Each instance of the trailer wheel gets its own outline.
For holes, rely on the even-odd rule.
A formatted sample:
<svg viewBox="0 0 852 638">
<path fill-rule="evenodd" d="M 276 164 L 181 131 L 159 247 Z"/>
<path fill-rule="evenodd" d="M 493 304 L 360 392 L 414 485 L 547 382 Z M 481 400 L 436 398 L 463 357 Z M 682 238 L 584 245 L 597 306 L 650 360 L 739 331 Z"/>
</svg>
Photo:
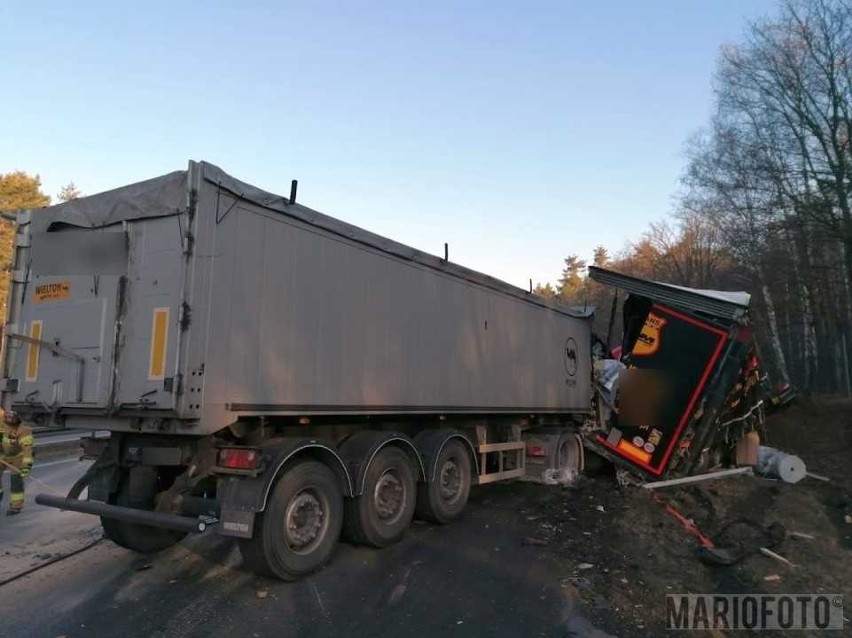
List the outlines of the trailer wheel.
<svg viewBox="0 0 852 638">
<path fill-rule="evenodd" d="M 330 559 L 336 547 L 343 521 L 343 499 L 338 480 L 330 469 L 318 461 L 303 461 L 286 470 L 276 483 L 265 511 L 258 515 L 253 539 L 240 540 L 240 549 L 246 565 L 253 571 L 261 575 L 288 580 L 294 580 L 315 570 Z"/>
<path fill-rule="evenodd" d="M 412 520 L 415 508 L 416 496 L 416 476 L 410 457 L 398 447 L 389 446 L 379 451 L 373 459 L 365 476 L 363 492 L 360 496 L 346 500 L 345 536 L 349 541 L 375 547 L 384 547 L 399 541 Z"/>
<path fill-rule="evenodd" d="M 471 486 L 471 462 L 466 448 L 458 439 L 452 439 L 446 443 L 437 458 L 434 481 L 419 483 L 416 514 L 419 518 L 441 524 L 447 523 L 459 516 L 467 503 Z"/>
<path fill-rule="evenodd" d="M 143 554 L 152 554 L 166 549 L 178 543 L 185 535 L 179 532 L 152 527 L 109 518 L 101 517 L 101 522 L 105 537 L 121 547 Z M 146 510 L 153 510 L 155 506 L 155 499 L 160 479 L 157 467 L 139 466 L 125 472 L 120 480 L 117 492 L 108 500 L 112 504 Z"/>
</svg>

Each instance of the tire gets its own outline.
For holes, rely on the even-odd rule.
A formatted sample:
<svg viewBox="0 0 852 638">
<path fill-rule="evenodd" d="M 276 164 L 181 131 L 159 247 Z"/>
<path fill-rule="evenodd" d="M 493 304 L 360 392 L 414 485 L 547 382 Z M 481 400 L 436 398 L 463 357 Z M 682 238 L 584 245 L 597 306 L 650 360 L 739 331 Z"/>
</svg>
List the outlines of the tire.
<svg viewBox="0 0 852 638">
<path fill-rule="evenodd" d="M 457 439 L 451 439 L 443 447 L 437 458 L 435 476 L 432 482 L 419 483 L 416 514 L 421 519 L 441 524 L 445 524 L 460 516 L 469 498 L 472 478 L 470 457 L 463 443 Z"/>
<path fill-rule="evenodd" d="M 285 470 L 275 484 L 265 511 L 256 517 L 253 538 L 238 541 L 245 565 L 260 575 L 287 580 L 294 580 L 315 570 L 327 562 L 336 548 L 343 522 L 343 497 L 337 477 L 328 467 L 317 461 L 302 461 Z"/>
<path fill-rule="evenodd" d="M 106 537 L 117 545 L 142 554 L 152 554 L 166 549 L 178 543 L 185 535 L 184 533 L 102 517 L 101 522 Z M 153 510 L 155 506 L 155 499 L 161 479 L 157 467 L 142 466 L 132 468 L 124 472 L 120 480 L 118 490 L 108 501 L 112 504 L 146 510 Z"/>
<path fill-rule="evenodd" d="M 381 548 L 399 541 L 410 524 L 414 514 L 416 501 L 416 481 L 415 472 L 410 457 L 398 447 L 389 446 L 378 452 L 370 464 L 365 477 L 363 494 L 346 500 L 345 536 L 350 542 Z"/>
</svg>

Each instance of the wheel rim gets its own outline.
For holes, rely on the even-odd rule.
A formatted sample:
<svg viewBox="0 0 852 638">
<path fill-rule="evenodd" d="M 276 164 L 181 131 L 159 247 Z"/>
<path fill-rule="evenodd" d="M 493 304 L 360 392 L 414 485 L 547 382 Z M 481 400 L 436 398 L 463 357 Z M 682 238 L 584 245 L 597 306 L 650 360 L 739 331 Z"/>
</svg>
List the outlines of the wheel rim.
<svg viewBox="0 0 852 638">
<path fill-rule="evenodd" d="M 328 504 L 324 496 L 311 487 L 305 488 L 295 495 L 288 505 L 285 514 L 285 537 L 288 547 L 297 554 L 307 554 L 313 551 L 323 540 L 328 524 Z"/>
<path fill-rule="evenodd" d="M 388 468 L 381 476 L 377 482 L 373 492 L 374 506 L 380 520 L 387 525 L 392 525 L 400 519 L 405 508 L 407 497 L 405 486 L 399 472 L 396 468 Z"/>
<path fill-rule="evenodd" d="M 441 467 L 439 478 L 439 489 L 442 500 L 449 504 L 453 504 L 458 501 L 461 495 L 462 480 L 460 467 L 455 458 L 448 458 Z"/>
</svg>

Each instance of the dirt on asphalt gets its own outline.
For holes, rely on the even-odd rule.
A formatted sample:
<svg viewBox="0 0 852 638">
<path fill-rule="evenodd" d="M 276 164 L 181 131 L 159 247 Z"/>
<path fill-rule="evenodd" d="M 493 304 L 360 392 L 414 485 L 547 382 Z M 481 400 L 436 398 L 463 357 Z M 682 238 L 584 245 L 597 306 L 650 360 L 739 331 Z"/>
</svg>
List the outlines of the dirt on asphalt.
<svg viewBox="0 0 852 638">
<path fill-rule="evenodd" d="M 786 530 L 814 537 L 810 539 L 787 537 L 773 550 L 793 562 L 794 568 L 755 552 L 733 566 L 708 566 L 699 561 L 694 552 L 699 543 L 641 487 L 620 487 L 611 471 L 584 477 L 572 487 L 534 492 L 537 487 L 521 484 L 502 486 L 510 490 L 530 490 L 529 505 L 517 513 L 529 535 L 518 542 L 554 555 L 564 564 L 565 576 L 561 583 L 567 595 L 581 599 L 585 614 L 595 625 L 617 636 L 655 636 L 665 634 L 665 595 L 672 593 L 845 593 L 847 619 L 852 613 L 852 401 L 825 399 L 801 399 L 787 409 L 767 418 L 767 444 L 802 457 L 810 471 L 830 478 L 829 483 L 810 478 L 793 485 L 752 476 L 740 476 L 660 491 L 663 495 L 712 539 L 737 541 L 756 548 L 767 543 L 758 528 L 779 522 Z"/>
</svg>

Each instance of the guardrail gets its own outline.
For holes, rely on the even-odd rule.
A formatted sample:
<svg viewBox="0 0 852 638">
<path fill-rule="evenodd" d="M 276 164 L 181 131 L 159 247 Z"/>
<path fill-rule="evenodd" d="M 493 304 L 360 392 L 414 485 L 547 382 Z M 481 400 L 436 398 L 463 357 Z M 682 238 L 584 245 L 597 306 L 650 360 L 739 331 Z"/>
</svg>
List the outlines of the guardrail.
<svg viewBox="0 0 852 638">
<path fill-rule="evenodd" d="M 109 432 L 101 431 L 73 430 L 61 428 L 40 428 L 34 430 L 34 443 L 36 463 L 61 457 L 79 455 L 82 440 L 88 438 L 105 439 L 109 438 Z"/>
</svg>

